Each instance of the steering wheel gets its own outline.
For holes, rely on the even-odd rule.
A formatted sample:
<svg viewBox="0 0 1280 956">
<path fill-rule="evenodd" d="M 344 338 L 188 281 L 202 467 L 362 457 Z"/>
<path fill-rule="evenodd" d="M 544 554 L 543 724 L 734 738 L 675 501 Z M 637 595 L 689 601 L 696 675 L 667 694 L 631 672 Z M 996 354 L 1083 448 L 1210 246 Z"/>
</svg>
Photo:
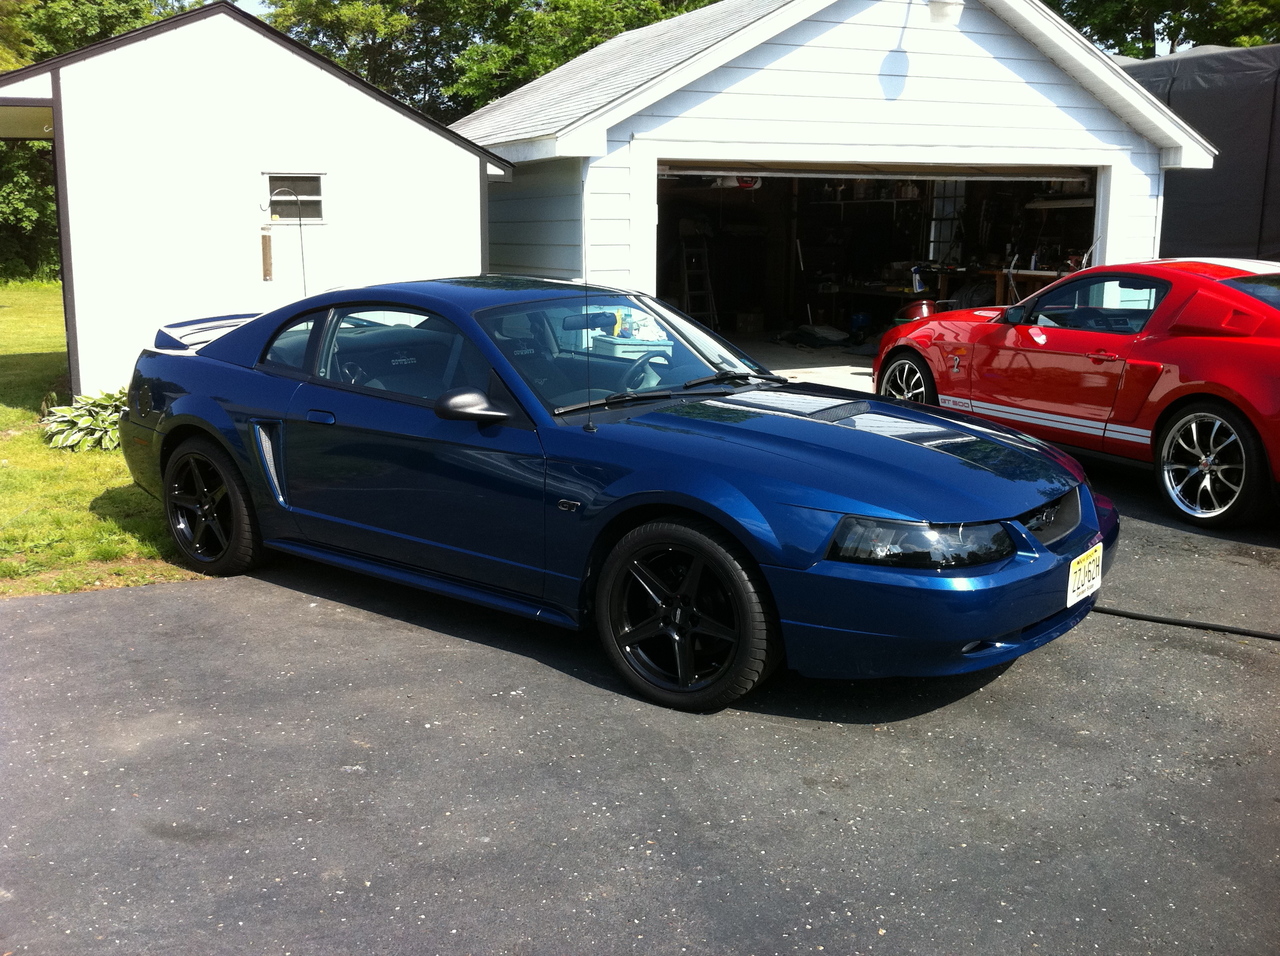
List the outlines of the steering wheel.
<svg viewBox="0 0 1280 956">
<path fill-rule="evenodd" d="M 349 361 L 341 364 L 339 369 L 342 381 L 347 384 L 356 385 L 362 385 L 370 378 L 367 374 L 357 363 Z"/>
<path fill-rule="evenodd" d="M 651 361 L 655 358 L 661 357 L 669 360 L 671 358 L 665 350 L 650 350 L 637 357 L 624 371 L 619 380 L 623 390 L 631 390 L 638 386 L 642 381 Z"/>
</svg>

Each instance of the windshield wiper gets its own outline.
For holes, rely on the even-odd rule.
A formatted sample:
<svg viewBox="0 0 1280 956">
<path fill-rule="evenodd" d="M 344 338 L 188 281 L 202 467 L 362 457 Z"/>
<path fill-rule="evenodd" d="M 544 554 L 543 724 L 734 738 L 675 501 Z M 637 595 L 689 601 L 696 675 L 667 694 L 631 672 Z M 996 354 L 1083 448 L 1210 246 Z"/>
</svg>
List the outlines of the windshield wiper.
<svg viewBox="0 0 1280 956">
<path fill-rule="evenodd" d="M 602 398 L 585 401 L 556 408 L 552 414 L 559 415 L 590 408 L 607 407 L 651 400 L 671 399 L 678 394 L 669 388 L 649 391 L 626 391 L 614 393 Z M 699 397 L 708 397 L 732 394 L 732 389 L 725 388 L 697 393 Z"/>
<path fill-rule="evenodd" d="M 755 379 L 783 383 L 788 383 L 788 378 L 767 372 L 755 372 L 743 370 L 721 370 L 711 375 L 692 379 L 684 383 L 684 388 L 691 388 L 706 384 Z"/>
</svg>

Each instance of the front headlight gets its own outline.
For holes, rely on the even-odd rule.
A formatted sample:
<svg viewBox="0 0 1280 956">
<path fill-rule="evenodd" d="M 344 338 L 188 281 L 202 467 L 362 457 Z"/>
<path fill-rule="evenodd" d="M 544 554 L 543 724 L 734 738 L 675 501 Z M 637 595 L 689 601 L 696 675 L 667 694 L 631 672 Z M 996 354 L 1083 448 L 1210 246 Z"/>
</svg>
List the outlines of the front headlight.
<svg viewBox="0 0 1280 956">
<path fill-rule="evenodd" d="M 836 560 L 901 567 L 935 569 L 964 567 L 992 562 L 1014 555 L 1016 549 L 1003 525 L 997 522 L 945 525 L 891 520 L 849 515 L 842 520 L 836 531 L 829 557 Z"/>
</svg>

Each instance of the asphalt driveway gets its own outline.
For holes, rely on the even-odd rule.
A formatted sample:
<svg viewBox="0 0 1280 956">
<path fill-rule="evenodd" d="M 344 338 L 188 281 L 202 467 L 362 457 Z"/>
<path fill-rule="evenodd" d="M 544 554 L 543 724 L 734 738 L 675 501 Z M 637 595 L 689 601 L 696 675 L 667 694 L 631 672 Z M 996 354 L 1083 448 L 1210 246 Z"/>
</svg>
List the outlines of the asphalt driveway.
<svg viewBox="0 0 1280 956">
<path fill-rule="evenodd" d="M 783 675 L 740 706 L 707 716 L 666 711 L 631 698 L 593 643 L 565 632 L 289 559 L 253 577 L 0 602 L 0 953 L 554 954 L 581 953 L 1170 954 L 1272 956 L 1280 949 L 1280 643 L 1094 614 L 1076 631 L 1000 671 L 949 679 L 825 682 Z M 1280 631 L 1280 525 L 1222 538 L 1191 533 L 1165 520 L 1138 477 L 1100 469 L 1094 479 L 1126 512 L 1121 556 L 1102 596 L 1110 607 Z"/>
</svg>

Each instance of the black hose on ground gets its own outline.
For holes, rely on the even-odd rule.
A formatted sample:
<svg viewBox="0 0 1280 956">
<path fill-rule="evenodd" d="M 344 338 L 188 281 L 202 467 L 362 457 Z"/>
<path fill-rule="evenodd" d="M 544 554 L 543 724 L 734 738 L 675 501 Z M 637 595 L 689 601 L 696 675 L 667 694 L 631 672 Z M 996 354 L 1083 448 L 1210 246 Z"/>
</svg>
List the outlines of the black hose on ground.
<svg viewBox="0 0 1280 956">
<path fill-rule="evenodd" d="M 1280 634 L 1273 633 L 1238 627 L 1166 617 L 1099 606 L 1094 606 L 1093 611 L 1097 613 L 1174 626 L 1206 630 L 1275 641 L 1280 641 Z"/>
</svg>

